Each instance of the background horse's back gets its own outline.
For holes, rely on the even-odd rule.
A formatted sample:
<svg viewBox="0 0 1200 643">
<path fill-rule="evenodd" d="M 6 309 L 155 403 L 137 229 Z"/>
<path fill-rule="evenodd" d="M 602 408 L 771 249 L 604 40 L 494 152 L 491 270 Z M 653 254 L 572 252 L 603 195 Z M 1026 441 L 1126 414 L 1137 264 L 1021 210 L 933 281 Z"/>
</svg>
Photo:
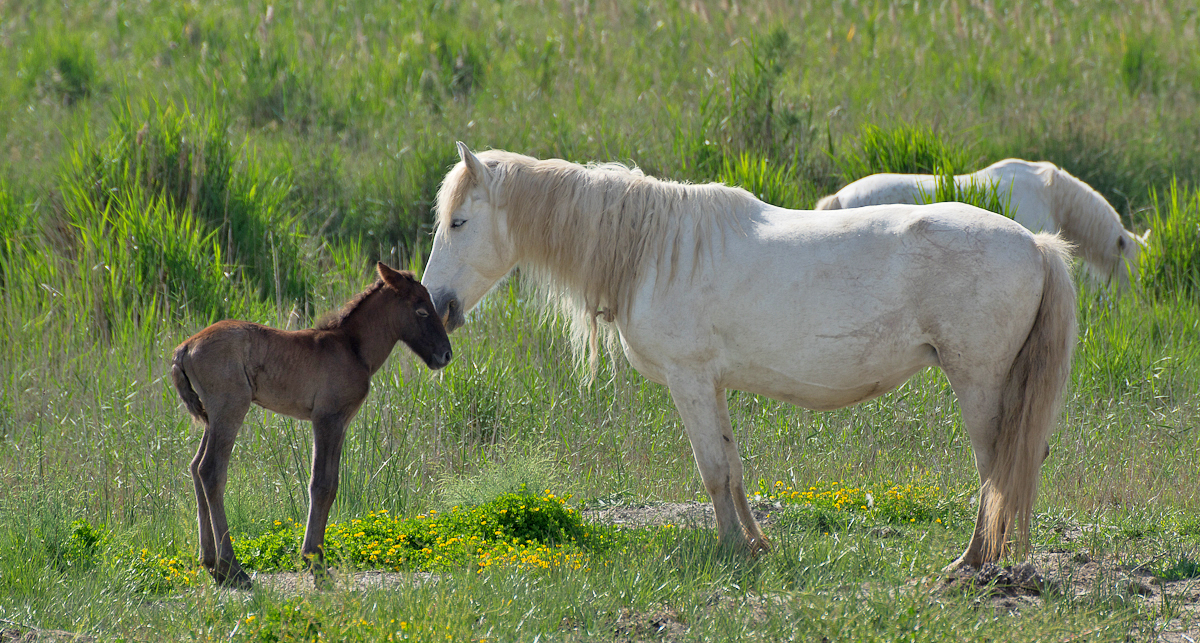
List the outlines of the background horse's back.
<svg viewBox="0 0 1200 643">
<path fill-rule="evenodd" d="M 984 187 L 993 186 L 1001 198 L 1007 200 L 1014 220 L 1033 232 L 1058 232 L 1075 247 L 1094 278 L 1119 290 L 1126 288 L 1139 271 L 1139 255 L 1145 237 L 1135 235 L 1124 228 L 1116 210 L 1093 188 L 1052 163 L 1005 159 L 973 173 L 954 176 L 955 182 L 961 190 L 972 184 Z M 922 195 L 935 195 L 939 177 L 935 175 L 881 173 L 864 177 L 819 200 L 814 210 L 832 210 L 891 204 L 916 204 L 922 202 Z"/>
</svg>

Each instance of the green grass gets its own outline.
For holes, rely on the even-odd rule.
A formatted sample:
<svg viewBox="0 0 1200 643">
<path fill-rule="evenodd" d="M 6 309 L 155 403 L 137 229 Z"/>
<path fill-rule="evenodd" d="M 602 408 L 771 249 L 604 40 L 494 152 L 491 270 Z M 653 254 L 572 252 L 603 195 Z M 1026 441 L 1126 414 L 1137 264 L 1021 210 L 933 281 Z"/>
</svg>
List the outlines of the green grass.
<svg viewBox="0 0 1200 643">
<path fill-rule="evenodd" d="M 1200 220 L 1200 61 L 1190 44 L 1198 16 L 1185 2 L 1079 9 L 1057 0 L 1046 4 L 738 5 L 738 13 L 701 3 L 619 3 L 542 7 L 493 2 L 323 6 L 207 5 L 18 3 L 0 23 L 0 141 L 0 620 L 109 638 L 280 640 L 321 633 L 326 639 L 653 640 L 657 621 L 680 625 L 683 639 L 977 640 L 1122 639 L 1178 612 L 1136 606 L 1111 593 L 1054 598 L 1014 619 L 977 608 L 970 597 L 934 597 L 913 584 L 955 557 L 969 535 L 976 475 L 954 397 L 940 372 L 923 372 L 889 395 L 850 409 L 819 414 L 744 393 L 730 392 L 732 417 L 750 482 L 785 514 L 767 533 L 779 547 L 756 561 L 719 551 L 710 530 L 683 526 L 631 531 L 585 566 L 449 565 L 435 581 L 368 590 L 219 592 L 198 568 L 189 461 L 199 438 L 166 378 L 167 355 L 178 342 L 220 316 L 297 327 L 338 306 L 369 282 L 375 259 L 419 269 L 429 248 L 434 194 L 455 155 L 453 141 L 581 161 L 619 159 L 666 178 L 740 185 L 773 204 L 805 208 L 852 178 L 874 171 L 965 172 L 1009 156 L 1056 162 L 1101 191 L 1136 232 L 1152 226 L 1140 290 L 1119 300 L 1080 286 L 1080 342 L 1065 411 L 1043 471 L 1033 548 L 1070 547 L 1170 578 L 1195 578 L 1199 478 L 1186 455 L 1200 452 L 1197 225 Z M 454 507 L 485 503 L 524 481 L 589 506 L 706 499 L 668 392 L 607 355 L 594 382 L 579 377 L 562 326 L 544 318 L 517 276 L 500 285 L 454 337 L 456 362 L 434 375 L 401 348 L 380 373 L 347 438 L 334 520 L 339 526 L 387 515 L 389 535 Z M 254 409 L 242 429 L 231 466 L 228 509 L 238 542 L 291 546 L 307 509 L 309 425 Z M 1084 540 L 1066 543 L 1059 528 L 1098 524 Z M 815 492 L 806 504 L 780 498 L 777 487 Z M 334 572 L 372 568 L 373 561 L 348 556 Z"/>
<path fill-rule="evenodd" d="M 1195 187 L 1181 186 L 1174 179 L 1164 192 L 1152 189 L 1150 193 L 1152 208 L 1148 222 L 1153 240 L 1143 254 L 1141 270 L 1143 277 L 1142 282 L 1146 289 L 1162 298 L 1168 298 L 1177 294 L 1194 297 L 1200 293 L 1200 192 Z"/>
<path fill-rule="evenodd" d="M 968 152 L 947 142 L 927 128 L 902 125 L 886 129 L 870 124 L 864 126 L 858 138 L 859 148 L 839 158 L 838 164 L 847 183 L 872 174 L 881 173 L 953 175 L 970 166 L 970 158 Z"/>
</svg>

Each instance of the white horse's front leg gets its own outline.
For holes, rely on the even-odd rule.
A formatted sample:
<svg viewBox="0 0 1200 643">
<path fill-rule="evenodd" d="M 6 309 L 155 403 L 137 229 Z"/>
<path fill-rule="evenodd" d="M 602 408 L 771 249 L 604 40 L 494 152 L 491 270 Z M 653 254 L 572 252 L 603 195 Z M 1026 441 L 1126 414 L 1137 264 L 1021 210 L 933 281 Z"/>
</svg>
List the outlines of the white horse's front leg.
<svg viewBox="0 0 1200 643">
<path fill-rule="evenodd" d="M 734 471 L 725 442 L 732 439 L 728 415 L 724 400 L 724 391 L 718 389 L 713 380 L 698 374 L 683 372 L 668 375 L 668 385 L 674 402 L 684 422 L 702 480 L 713 504 L 717 525 L 719 540 L 722 544 L 743 547 L 748 544 L 739 523 L 737 507 L 733 492 L 735 486 Z M 741 468 L 740 461 L 736 463 L 736 486 L 741 488 Z M 741 502 L 746 502 L 743 491 Z"/>
<path fill-rule="evenodd" d="M 744 484 L 743 468 L 737 443 L 734 437 L 727 404 L 727 394 L 725 390 L 718 390 L 716 398 L 718 403 L 717 420 L 720 426 L 722 441 L 730 471 L 730 490 L 734 504 L 752 551 L 763 552 L 770 550 L 770 545 L 753 515 Z"/>
</svg>

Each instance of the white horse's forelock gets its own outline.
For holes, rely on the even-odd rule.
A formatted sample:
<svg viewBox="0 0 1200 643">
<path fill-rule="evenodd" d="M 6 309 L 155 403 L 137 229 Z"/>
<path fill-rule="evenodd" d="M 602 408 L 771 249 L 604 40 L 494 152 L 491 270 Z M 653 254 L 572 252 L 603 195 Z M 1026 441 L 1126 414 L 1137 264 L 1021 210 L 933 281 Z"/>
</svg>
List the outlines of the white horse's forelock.
<svg viewBox="0 0 1200 643">
<path fill-rule="evenodd" d="M 505 151 L 489 150 L 476 155 L 488 170 L 488 196 L 493 207 L 505 209 L 509 240 L 520 255 L 517 262 L 535 279 L 557 309 L 570 322 L 573 347 L 578 358 L 586 358 L 595 373 L 601 332 L 597 320 L 613 321 L 623 313 L 642 278 L 650 271 L 667 272 L 667 279 L 675 278 L 681 254 L 690 250 L 697 259 L 757 201 L 747 190 L 718 184 L 688 184 L 648 177 L 638 168 L 615 163 L 581 165 L 557 159 L 542 160 Z M 448 173 L 438 193 L 437 217 L 444 226 L 477 184 L 462 161 Z M 605 328 L 605 344 L 614 349 L 615 333 Z M 693 248 L 679 247 L 685 235 L 694 240 Z"/>
<path fill-rule="evenodd" d="M 1089 263 L 1097 268 L 1097 277 L 1104 279 L 1125 277 L 1115 273 L 1125 267 L 1118 265 L 1118 257 L 1123 256 L 1136 270 L 1140 246 L 1137 239 L 1123 228 L 1119 215 L 1111 205 L 1098 191 L 1061 168 L 1046 163 L 1049 167 L 1038 171 L 1045 181 L 1053 202 L 1052 211 L 1060 230 L 1068 237 L 1075 240 L 1078 250 Z M 1112 251 L 1117 247 L 1122 249 L 1118 255 Z M 1121 238 L 1126 239 L 1122 245 L 1118 243 Z"/>
</svg>

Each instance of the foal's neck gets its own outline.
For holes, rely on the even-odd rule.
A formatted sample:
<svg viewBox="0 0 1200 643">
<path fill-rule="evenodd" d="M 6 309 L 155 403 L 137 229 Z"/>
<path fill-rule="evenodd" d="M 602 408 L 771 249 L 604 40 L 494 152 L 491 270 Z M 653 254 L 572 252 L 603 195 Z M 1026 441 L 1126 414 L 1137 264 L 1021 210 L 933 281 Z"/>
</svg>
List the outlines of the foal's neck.
<svg viewBox="0 0 1200 643">
<path fill-rule="evenodd" d="M 387 359 L 401 336 L 400 326 L 384 307 L 386 293 L 380 292 L 369 297 L 347 316 L 337 330 L 350 339 L 357 350 L 359 356 L 372 374 L 378 370 Z"/>
</svg>

